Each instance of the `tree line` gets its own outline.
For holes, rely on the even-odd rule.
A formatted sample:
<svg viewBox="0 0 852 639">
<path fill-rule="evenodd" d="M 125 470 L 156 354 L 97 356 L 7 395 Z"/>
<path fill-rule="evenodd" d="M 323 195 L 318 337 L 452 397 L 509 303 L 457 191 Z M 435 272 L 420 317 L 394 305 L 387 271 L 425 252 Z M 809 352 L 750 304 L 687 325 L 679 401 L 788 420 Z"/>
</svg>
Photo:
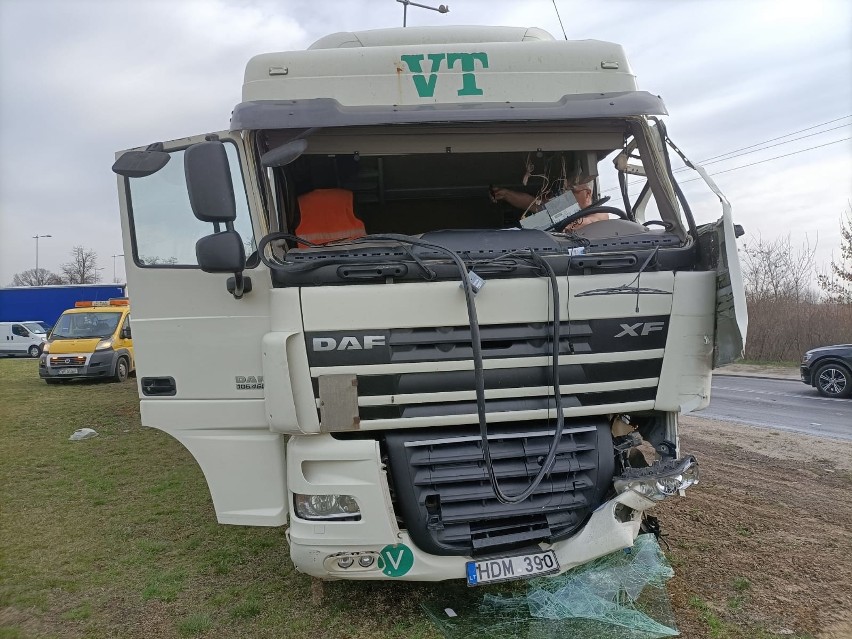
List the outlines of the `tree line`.
<svg viewBox="0 0 852 639">
<path fill-rule="evenodd" d="M 101 270 L 97 264 L 97 255 L 94 251 L 81 246 L 75 246 L 71 252 L 71 259 L 60 265 L 59 274 L 43 268 L 34 268 L 15 274 L 9 286 L 34 286 L 76 284 L 93 284 L 101 281 Z"/>
<path fill-rule="evenodd" d="M 740 250 L 749 316 L 748 336 L 745 355 L 746 360 L 767 361 L 799 361 L 804 353 L 812 348 L 835 344 L 852 343 L 852 202 L 848 208 L 841 218 L 841 250 L 839 258 L 832 260 L 827 269 L 821 272 L 816 268 L 814 257 L 815 251 L 806 239 L 801 245 L 795 245 L 789 235 L 767 242 L 761 238 L 745 243 Z"/>
</svg>

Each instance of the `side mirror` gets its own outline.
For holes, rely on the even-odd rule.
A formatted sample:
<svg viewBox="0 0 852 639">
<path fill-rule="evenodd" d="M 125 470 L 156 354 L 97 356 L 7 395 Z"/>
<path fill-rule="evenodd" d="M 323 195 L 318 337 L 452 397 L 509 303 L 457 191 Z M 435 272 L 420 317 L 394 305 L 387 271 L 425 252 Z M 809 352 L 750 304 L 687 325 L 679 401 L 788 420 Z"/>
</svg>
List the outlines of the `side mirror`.
<svg viewBox="0 0 852 639">
<path fill-rule="evenodd" d="M 155 143 L 150 145 L 143 151 L 130 151 L 120 156 L 112 166 L 112 171 L 121 176 L 131 178 L 147 177 L 157 172 L 167 164 L 170 158 L 169 154 L 163 151 L 163 143 Z"/>
<path fill-rule="evenodd" d="M 229 279 L 227 283 L 228 291 L 232 293 L 236 299 L 240 299 L 244 293 L 251 292 L 251 279 L 242 275 L 245 264 L 245 250 L 240 236 L 235 230 L 227 230 L 200 238 L 196 243 L 196 257 L 199 265 L 203 271 L 211 273 L 234 273 L 234 277 Z"/>
<path fill-rule="evenodd" d="M 194 145 L 186 149 L 184 155 L 185 175 L 189 198 L 194 215 L 198 220 L 215 224 L 233 222 L 236 218 L 236 208 L 234 191 L 227 154 L 223 143 L 219 141 L 206 141 Z"/>
<path fill-rule="evenodd" d="M 250 278 L 242 277 L 245 266 L 245 250 L 240 236 L 233 224 L 236 218 L 235 196 L 227 154 L 224 144 L 217 140 L 210 140 L 188 147 L 184 154 L 185 175 L 190 204 L 196 218 L 201 221 L 213 223 L 215 232 L 198 240 L 196 244 L 196 256 L 198 264 L 205 273 L 233 273 L 235 277 L 229 279 L 227 288 L 237 300 L 251 290 Z M 220 232 L 220 224 L 224 224 L 225 230 Z"/>
<path fill-rule="evenodd" d="M 200 238 L 196 243 L 196 255 L 198 264 L 204 272 L 212 273 L 235 272 L 243 270 L 245 263 L 245 250 L 240 236 L 236 231 L 229 230 L 216 233 Z"/>
<path fill-rule="evenodd" d="M 129 326 L 121 329 L 120 333 L 120 337 L 123 339 L 131 339 L 132 337 L 131 330 Z"/>
<path fill-rule="evenodd" d="M 286 166 L 300 157 L 307 148 L 308 144 L 306 140 L 302 139 L 298 139 L 286 143 L 263 154 L 261 158 L 261 164 L 266 168 L 270 168 Z"/>
</svg>

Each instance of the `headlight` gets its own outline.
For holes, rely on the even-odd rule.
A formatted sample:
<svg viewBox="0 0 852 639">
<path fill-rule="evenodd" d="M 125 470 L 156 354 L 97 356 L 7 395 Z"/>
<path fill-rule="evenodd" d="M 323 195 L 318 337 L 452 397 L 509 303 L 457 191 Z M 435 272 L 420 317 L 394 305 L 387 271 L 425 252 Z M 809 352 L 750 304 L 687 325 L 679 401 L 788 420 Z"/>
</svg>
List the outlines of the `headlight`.
<svg viewBox="0 0 852 639">
<path fill-rule="evenodd" d="M 50 342 L 45 342 L 42 346 L 42 353 L 48 353 L 49 351 L 50 346 Z"/>
<path fill-rule="evenodd" d="M 813 353 L 809 352 L 807 352 L 803 357 L 803 358 L 802 362 L 805 363 L 809 361 L 813 357 Z"/>
<path fill-rule="evenodd" d="M 361 519 L 360 510 L 354 497 L 349 495 L 326 494 L 322 495 L 310 495 L 294 494 L 294 507 L 295 513 L 299 518 L 307 520 L 335 520 L 356 521 Z"/>
<path fill-rule="evenodd" d="M 100 341 L 96 346 L 95 351 L 101 351 L 111 349 L 113 345 L 112 338 L 106 339 Z"/>
<path fill-rule="evenodd" d="M 670 496 L 699 482 L 698 464 L 695 458 L 691 455 L 678 460 L 672 460 L 667 462 L 654 464 L 644 468 L 630 469 L 620 476 L 614 479 L 614 486 L 617 492 L 621 493 L 629 490 L 637 493 L 653 501 L 661 501 Z"/>
</svg>

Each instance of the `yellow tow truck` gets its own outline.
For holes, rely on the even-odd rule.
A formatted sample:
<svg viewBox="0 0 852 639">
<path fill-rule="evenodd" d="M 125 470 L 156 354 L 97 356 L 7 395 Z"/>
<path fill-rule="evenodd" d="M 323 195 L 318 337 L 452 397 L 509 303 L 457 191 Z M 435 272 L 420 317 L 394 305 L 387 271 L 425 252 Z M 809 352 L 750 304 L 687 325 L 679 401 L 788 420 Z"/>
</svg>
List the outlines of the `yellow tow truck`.
<svg viewBox="0 0 852 639">
<path fill-rule="evenodd" d="M 129 298 L 113 298 L 106 301 L 77 301 L 74 308 L 64 311 L 51 331 L 44 346 L 39 365 L 39 375 L 49 384 L 57 384 L 63 380 L 79 378 L 104 378 L 123 383 L 136 368 L 131 334 Z"/>
</svg>

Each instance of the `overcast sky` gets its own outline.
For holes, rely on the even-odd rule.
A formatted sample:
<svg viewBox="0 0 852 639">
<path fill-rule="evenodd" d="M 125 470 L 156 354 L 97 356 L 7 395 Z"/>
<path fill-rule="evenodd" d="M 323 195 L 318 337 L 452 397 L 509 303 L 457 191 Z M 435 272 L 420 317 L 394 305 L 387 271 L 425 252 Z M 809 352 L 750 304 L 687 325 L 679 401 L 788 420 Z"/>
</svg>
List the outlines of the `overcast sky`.
<svg viewBox="0 0 852 639">
<path fill-rule="evenodd" d="M 61 0 L 0 0 L 0 285 L 8 285 L 14 274 L 35 267 L 36 235 L 53 235 L 39 240 L 39 266 L 56 272 L 77 245 L 96 251 L 105 281 L 124 278 L 122 251 L 115 176 L 110 169 L 116 151 L 153 142 L 228 128 L 230 111 L 239 101 L 245 62 L 256 53 L 303 49 L 326 33 L 401 26 L 403 7 L 394 0 Z M 852 195 L 852 0 L 594 0 L 556 0 L 569 39 L 605 39 L 624 45 L 641 88 L 662 96 L 668 106 L 668 133 L 689 158 L 700 161 L 770 140 L 774 147 L 706 166 L 734 207 L 735 220 L 747 229 L 746 239 L 790 234 L 796 246 L 808 240 L 823 264 L 840 251 L 840 218 Z M 450 0 L 450 14 L 409 7 L 408 25 L 480 24 L 541 27 L 562 38 L 562 32 L 552 0 Z M 714 220 L 721 211 L 697 181 L 683 184 L 688 197 L 695 194 L 698 222 Z"/>
</svg>

